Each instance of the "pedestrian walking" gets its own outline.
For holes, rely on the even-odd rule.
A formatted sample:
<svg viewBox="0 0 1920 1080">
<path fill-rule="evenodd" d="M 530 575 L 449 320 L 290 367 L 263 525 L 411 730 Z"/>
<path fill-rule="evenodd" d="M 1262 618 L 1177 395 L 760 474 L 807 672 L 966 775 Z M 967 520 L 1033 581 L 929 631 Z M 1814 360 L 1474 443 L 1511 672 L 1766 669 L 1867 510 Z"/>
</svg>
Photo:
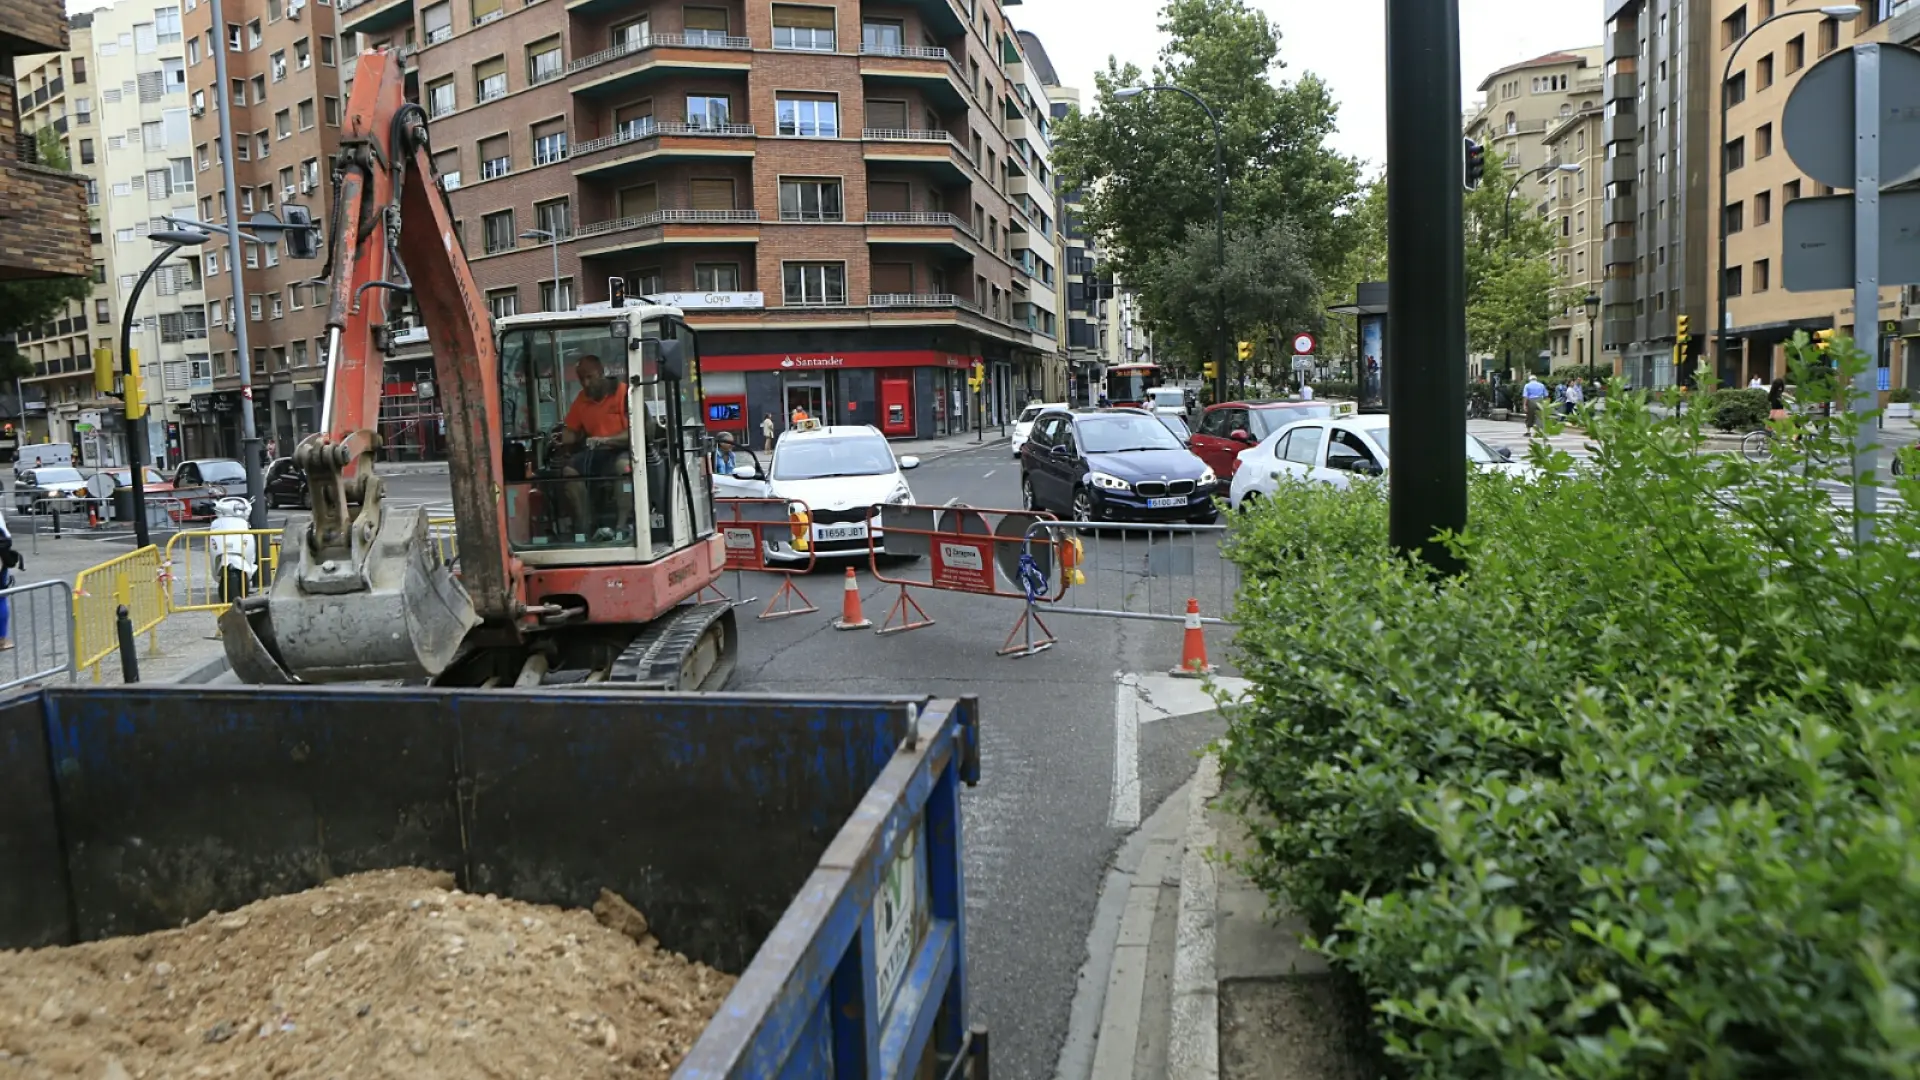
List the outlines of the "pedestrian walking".
<svg viewBox="0 0 1920 1080">
<path fill-rule="evenodd" d="M 24 560 L 14 548 L 11 534 L 4 519 L 4 515 L 0 513 L 0 592 L 14 585 L 13 573 L 16 568 L 24 570 Z M 0 651 L 12 650 L 16 647 L 11 637 L 11 602 L 9 597 L 0 594 Z"/>
<path fill-rule="evenodd" d="M 1541 420 L 1541 411 L 1545 407 L 1549 392 L 1546 386 L 1540 380 L 1536 374 L 1529 374 L 1528 379 L 1523 388 L 1523 398 L 1527 432 L 1531 432 L 1537 429 Z"/>
<path fill-rule="evenodd" d="M 1584 402 L 1584 388 L 1579 379 L 1569 379 L 1566 385 L 1563 398 L 1566 416 L 1570 417 L 1576 412 Z"/>
<path fill-rule="evenodd" d="M 736 467 L 735 438 L 731 432 L 724 431 L 719 433 L 713 453 L 713 471 L 715 475 L 733 476 Z"/>
<path fill-rule="evenodd" d="M 767 413 L 763 418 L 761 426 L 764 452 L 771 454 L 774 447 L 776 425 L 771 413 Z"/>
<path fill-rule="evenodd" d="M 1786 419 L 1788 415 L 1788 403 L 1786 381 L 1782 378 L 1776 378 L 1768 389 L 1769 411 L 1770 420 L 1777 421 Z"/>
</svg>

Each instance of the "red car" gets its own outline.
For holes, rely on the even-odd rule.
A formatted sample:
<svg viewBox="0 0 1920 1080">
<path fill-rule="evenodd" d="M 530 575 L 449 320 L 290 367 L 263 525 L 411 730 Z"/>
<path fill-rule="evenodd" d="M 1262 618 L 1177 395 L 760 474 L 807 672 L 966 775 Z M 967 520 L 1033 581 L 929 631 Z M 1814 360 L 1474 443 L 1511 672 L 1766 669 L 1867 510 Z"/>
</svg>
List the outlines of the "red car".
<svg viewBox="0 0 1920 1080">
<path fill-rule="evenodd" d="M 1215 404 L 1206 409 L 1190 441 L 1190 449 L 1210 467 L 1223 482 L 1234 475 L 1239 453 L 1264 439 L 1275 431 L 1297 421 L 1332 418 L 1340 412 L 1341 406 L 1325 401 L 1237 401 Z"/>
</svg>

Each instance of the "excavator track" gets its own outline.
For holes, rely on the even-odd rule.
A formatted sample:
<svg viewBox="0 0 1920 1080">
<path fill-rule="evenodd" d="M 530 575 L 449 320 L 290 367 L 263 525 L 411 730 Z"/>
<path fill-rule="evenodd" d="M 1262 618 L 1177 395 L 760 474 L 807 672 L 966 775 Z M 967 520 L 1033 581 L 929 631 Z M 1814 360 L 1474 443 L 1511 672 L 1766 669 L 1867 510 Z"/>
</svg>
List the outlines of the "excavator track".
<svg viewBox="0 0 1920 1080">
<path fill-rule="evenodd" d="M 738 648 L 737 625 L 731 603 L 722 601 L 682 605 L 644 627 L 613 663 L 605 682 L 634 688 L 679 692 L 703 692 L 724 690 L 737 666 Z"/>
</svg>

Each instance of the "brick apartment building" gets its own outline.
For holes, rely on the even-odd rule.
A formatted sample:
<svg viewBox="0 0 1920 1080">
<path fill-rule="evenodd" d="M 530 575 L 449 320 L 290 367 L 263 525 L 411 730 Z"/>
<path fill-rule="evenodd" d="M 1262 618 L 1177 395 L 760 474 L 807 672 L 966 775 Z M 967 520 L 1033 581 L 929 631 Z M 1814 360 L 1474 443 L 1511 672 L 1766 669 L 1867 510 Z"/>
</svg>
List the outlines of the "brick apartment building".
<svg viewBox="0 0 1920 1080">
<path fill-rule="evenodd" d="M 331 220 L 330 164 L 337 149 L 343 106 L 340 67 L 344 52 L 330 0 L 225 0 L 225 27 L 213 27 L 207 0 L 185 0 L 186 55 L 200 219 L 224 222 L 217 94 L 228 94 L 234 128 L 236 189 L 241 219 L 294 202 L 308 207 L 322 226 Z M 280 243 L 243 244 L 245 301 L 234 308 L 227 244 L 217 241 L 206 246 L 206 284 L 213 392 L 194 395 L 183 435 L 191 453 L 234 456 L 239 451 L 240 366 L 233 326 L 247 320 L 257 426 L 262 438 L 275 438 L 284 450 L 315 429 L 323 392 L 326 291 L 307 282 L 322 264 L 284 259 Z M 229 86 L 219 87 L 213 50 L 226 49 Z"/>
<path fill-rule="evenodd" d="M 7 0 L 0 4 L 0 280 L 21 280 L 66 275 L 84 275 L 92 272 L 84 176 L 39 165 L 35 138 L 21 131 L 22 102 L 17 96 L 16 59 L 64 51 L 68 43 L 68 27 L 62 0 Z M 7 415 L 18 420 L 19 401 L 14 401 Z"/>
<path fill-rule="evenodd" d="M 415 47 L 408 58 L 467 255 L 495 316 L 607 299 L 609 278 L 624 278 L 630 294 L 662 296 L 685 307 L 701 334 L 707 395 L 742 406 L 736 423 L 748 429 L 797 405 L 841 422 L 872 423 L 891 435 L 927 437 L 1001 419 L 1040 387 L 1042 356 L 1058 353 L 1057 313 L 1052 303 L 1057 222 L 1022 195 L 1053 183 L 1044 161 L 1048 106 L 1027 91 L 1020 44 L 996 0 L 820 0 L 797 4 L 713 0 L 645 6 L 611 0 L 342 0 L 339 29 L 365 46 Z M 991 375 L 978 411 L 964 381 L 976 361 Z"/>
</svg>

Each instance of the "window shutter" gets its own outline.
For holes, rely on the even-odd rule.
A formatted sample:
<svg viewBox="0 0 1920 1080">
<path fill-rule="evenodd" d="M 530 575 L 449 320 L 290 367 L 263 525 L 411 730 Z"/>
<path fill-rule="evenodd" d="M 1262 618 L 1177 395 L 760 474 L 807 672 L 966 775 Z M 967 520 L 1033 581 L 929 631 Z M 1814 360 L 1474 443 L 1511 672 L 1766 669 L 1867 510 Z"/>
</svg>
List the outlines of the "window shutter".
<svg viewBox="0 0 1920 1080">
<path fill-rule="evenodd" d="M 909 212 L 911 208 L 911 189 L 908 184 L 901 182 L 886 182 L 876 181 L 869 184 L 869 210 L 876 212 Z"/>
<path fill-rule="evenodd" d="M 868 101 L 866 107 L 867 114 L 865 126 L 870 129 L 905 130 L 908 126 L 906 101 Z"/>
<path fill-rule="evenodd" d="M 908 294 L 912 293 L 912 265 L 908 263 L 874 263 L 872 267 L 872 279 L 871 292 L 878 294 Z"/>
<path fill-rule="evenodd" d="M 834 12 L 831 8 L 785 5 L 775 4 L 773 8 L 773 25 L 787 27 L 831 30 L 835 28 Z"/>
<path fill-rule="evenodd" d="M 691 183 L 691 208 L 695 210 L 721 211 L 735 209 L 734 198 L 734 182 L 730 179 L 693 179 Z"/>
<path fill-rule="evenodd" d="M 653 184 L 646 184 L 621 190 L 619 194 L 619 217 L 624 218 L 632 218 L 644 216 L 655 212 L 658 208 L 657 186 Z"/>
<path fill-rule="evenodd" d="M 688 6 L 684 10 L 684 26 L 688 30 L 727 32 L 729 28 L 728 14 L 726 9 Z"/>
<path fill-rule="evenodd" d="M 506 72 L 506 63 L 504 58 L 496 57 L 475 65 L 476 79 L 483 80 L 504 76 Z"/>
</svg>

